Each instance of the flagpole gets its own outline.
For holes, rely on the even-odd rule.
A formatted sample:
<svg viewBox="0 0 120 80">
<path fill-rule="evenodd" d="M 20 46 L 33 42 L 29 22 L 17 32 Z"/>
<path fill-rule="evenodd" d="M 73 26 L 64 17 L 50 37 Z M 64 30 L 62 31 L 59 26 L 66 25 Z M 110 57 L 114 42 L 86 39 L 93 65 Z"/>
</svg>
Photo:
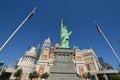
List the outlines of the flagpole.
<svg viewBox="0 0 120 80">
<path fill-rule="evenodd" d="M 97 22 L 96 24 L 98 28 L 99 29 L 101 30 L 99 30 L 102 35 L 109 46 L 117 59 L 120 64 L 120 60 L 117 54 L 114 49 L 105 35 L 101 29 L 98 25 Z"/>
<path fill-rule="evenodd" d="M 10 36 L 2 46 L 0 49 L 0 53 L 3 49 L 12 38 L 16 33 L 22 26 L 31 16 L 31 15 L 37 8 L 36 6 L 30 13 L 23 21 L 17 28 Z"/>
</svg>

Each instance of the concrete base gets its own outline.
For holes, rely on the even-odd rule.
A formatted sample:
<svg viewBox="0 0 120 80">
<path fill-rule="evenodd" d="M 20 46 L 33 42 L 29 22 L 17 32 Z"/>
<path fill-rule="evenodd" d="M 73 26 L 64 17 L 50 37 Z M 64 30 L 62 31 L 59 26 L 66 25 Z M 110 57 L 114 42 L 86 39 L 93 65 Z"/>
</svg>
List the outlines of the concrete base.
<svg viewBox="0 0 120 80">
<path fill-rule="evenodd" d="M 77 73 L 75 65 L 72 59 L 73 55 L 73 50 L 72 50 L 69 48 L 57 48 L 55 52 L 55 59 L 53 65 L 53 66 L 50 70 L 50 75 L 47 80 L 79 80 L 79 77 L 77 77 Z"/>
</svg>

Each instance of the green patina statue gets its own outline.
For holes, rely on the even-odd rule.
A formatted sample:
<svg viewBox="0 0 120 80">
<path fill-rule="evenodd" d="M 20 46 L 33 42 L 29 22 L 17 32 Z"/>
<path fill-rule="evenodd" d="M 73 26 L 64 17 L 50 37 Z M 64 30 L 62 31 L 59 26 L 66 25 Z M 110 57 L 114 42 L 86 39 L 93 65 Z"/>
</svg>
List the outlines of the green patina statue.
<svg viewBox="0 0 120 80">
<path fill-rule="evenodd" d="M 61 19 L 61 25 L 60 38 L 60 47 L 63 48 L 69 48 L 69 36 L 71 35 L 72 31 L 68 32 L 67 27 L 63 25 L 63 19 Z"/>
</svg>

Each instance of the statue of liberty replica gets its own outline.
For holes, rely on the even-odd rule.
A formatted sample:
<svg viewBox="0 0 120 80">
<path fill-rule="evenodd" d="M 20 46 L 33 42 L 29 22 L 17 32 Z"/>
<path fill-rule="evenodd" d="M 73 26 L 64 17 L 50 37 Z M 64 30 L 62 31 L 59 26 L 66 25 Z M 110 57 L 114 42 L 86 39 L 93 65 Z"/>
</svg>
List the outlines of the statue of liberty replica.
<svg viewBox="0 0 120 80">
<path fill-rule="evenodd" d="M 63 19 L 61 19 L 61 24 L 60 37 L 60 47 L 63 48 L 69 48 L 69 36 L 71 35 L 72 31 L 68 32 L 67 27 L 63 25 Z"/>
<path fill-rule="evenodd" d="M 50 69 L 50 75 L 47 80 L 79 80 L 79 77 L 77 77 L 77 70 L 75 66 L 75 62 L 74 64 L 72 57 L 73 59 L 73 55 L 74 51 L 69 47 L 69 36 L 71 35 L 72 31 L 68 32 L 67 27 L 63 25 L 63 20 L 61 20 L 60 33 L 60 47 L 56 48 L 54 52 L 54 60 L 53 65 Z"/>
</svg>

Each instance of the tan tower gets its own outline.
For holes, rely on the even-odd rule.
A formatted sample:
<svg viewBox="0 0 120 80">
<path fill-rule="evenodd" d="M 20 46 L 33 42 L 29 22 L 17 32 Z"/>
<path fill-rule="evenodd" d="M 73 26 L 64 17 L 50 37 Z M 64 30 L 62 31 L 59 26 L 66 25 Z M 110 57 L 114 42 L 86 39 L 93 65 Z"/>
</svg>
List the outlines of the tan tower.
<svg viewBox="0 0 120 80">
<path fill-rule="evenodd" d="M 38 60 L 36 65 L 36 69 L 40 75 L 44 73 L 49 71 L 49 65 L 48 67 L 49 61 L 49 55 L 51 44 L 50 38 L 49 38 L 45 40 L 42 47 L 40 56 Z"/>
</svg>

